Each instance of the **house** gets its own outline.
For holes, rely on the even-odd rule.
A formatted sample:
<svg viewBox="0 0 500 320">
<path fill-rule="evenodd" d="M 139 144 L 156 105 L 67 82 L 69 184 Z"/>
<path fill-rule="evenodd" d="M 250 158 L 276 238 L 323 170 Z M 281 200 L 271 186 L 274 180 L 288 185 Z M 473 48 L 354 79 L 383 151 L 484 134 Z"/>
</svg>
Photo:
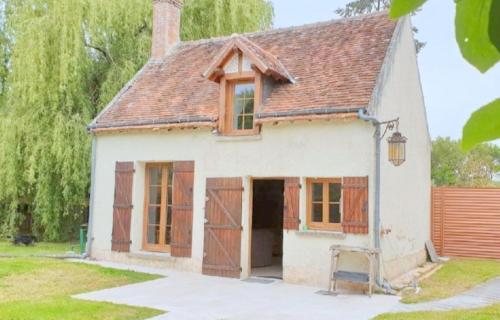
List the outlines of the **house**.
<svg viewBox="0 0 500 320">
<path fill-rule="evenodd" d="M 426 261 L 425 241 L 429 239 L 430 193 L 430 142 L 410 20 L 391 21 L 386 12 L 308 25 L 197 41 L 181 42 L 179 36 L 181 2 L 173 0 L 154 0 L 152 58 L 88 127 L 93 139 L 93 162 L 88 254 L 98 259 L 147 264 L 225 277 L 245 278 L 254 275 L 281 277 L 287 282 L 321 286 L 328 286 L 331 244 L 381 249 L 379 275 L 390 280 Z M 383 138 L 373 139 L 378 128 L 385 132 L 385 124 L 377 126 L 367 118 L 374 117 L 382 121 L 398 119 L 398 128 L 406 137 L 406 161 L 397 167 L 389 163 L 387 138 L 397 128 L 390 126 Z M 342 268 L 362 272 L 368 265 L 361 256 L 347 255 L 340 261 Z"/>
</svg>

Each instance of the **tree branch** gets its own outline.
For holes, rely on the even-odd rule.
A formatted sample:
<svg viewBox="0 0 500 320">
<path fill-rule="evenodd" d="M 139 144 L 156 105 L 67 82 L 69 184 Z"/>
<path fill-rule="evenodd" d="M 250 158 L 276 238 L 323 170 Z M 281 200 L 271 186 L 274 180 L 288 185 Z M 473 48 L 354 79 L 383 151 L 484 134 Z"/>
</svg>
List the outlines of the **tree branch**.
<svg viewBox="0 0 500 320">
<path fill-rule="evenodd" d="M 95 50 L 99 52 L 104 56 L 108 63 L 113 64 L 111 63 L 115 63 L 114 62 L 109 53 L 104 49 L 100 47 L 96 46 L 94 46 L 90 44 L 85 41 L 84 44 L 87 47 Z"/>
</svg>

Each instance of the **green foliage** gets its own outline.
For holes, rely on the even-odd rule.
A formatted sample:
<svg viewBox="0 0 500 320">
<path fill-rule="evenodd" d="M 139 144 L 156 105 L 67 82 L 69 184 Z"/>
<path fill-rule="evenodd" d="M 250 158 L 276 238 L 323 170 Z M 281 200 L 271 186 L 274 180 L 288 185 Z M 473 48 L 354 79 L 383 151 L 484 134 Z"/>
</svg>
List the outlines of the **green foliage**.
<svg viewBox="0 0 500 320">
<path fill-rule="evenodd" d="M 251 31 L 264 30 L 269 29 L 272 25 L 274 14 L 273 6 L 269 1 L 265 0 L 185 0 L 182 16 L 182 31 L 181 36 L 183 40 L 193 40 L 207 38 L 235 33 L 241 33 Z"/>
<path fill-rule="evenodd" d="M 464 152 L 460 147 L 460 141 L 455 141 L 448 138 L 437 138 L 433 143 L 431 164 L 432 170 L 432 180 L 434 185 L 439 186 L 490 186 L 499 185 L 493 179 L 493 175 L 500 171 L 500 147 L 489 144 L 481 144 L 476 146 L 468 152 Z"/>
<path fill-rule="evenodd" d="M 492 0 L 461 0 L 456 2 L 456 14 L 455 21 L 456 39 L 464 58 L 477 68 L 483 73 L 495 65 L 500 59 L 500 53 L 490 40 L 489 31 L 489 25 L 490 11 L 492 7 Z"/>
<path fill-rule="evenodd" d="M 500 16 L 500 0 L 456 0 L 456 15 L 455 19 L 456 39 L 462 53 L 463 57 L 480 71 L 484 73 L 500 61 Z M 497 100 L 481 108 L 473 114 L 464 127 L 463 134 L 463 146 L 464 150 L 468 150 L 475 145 L 483 142 L 490 141 L 500 138 L 500 130 L 498 122 L 500 111 L 500 102 Z M 391 9 L 390 16 L 394 19 L 409 13 L 420 6 L 428 0 L 394 0 L 394 5 Z"/>
<path fill-rule="evenodd" d="M 463 137 L 462 146 L 465 150 L 469 150 L 474 146 L 479 143 L 496 139 L 500 137 L 500 99 L 496 99 L 496 100 L 474 112 L 466 124 L 463 129 Z"/>
<path fill-rule="evenodd" d="M 336 9 L 335 12 L 339 15 L 343 17 L 350 17 L 355 16 L 372 13 L 372 12 L 376 12 L 390 8 L 391 2 L 390 0 L 355 0 L 347 3 L 345 7 Z"/>
<path fill-rule="evenodd" d="M 405 15 L 415 11 L 424 4 L 427 0 L 392 0 L 392 4 L 390 12 L 390 17 L 394 19 Z"/>
<path fill-rule="evenodd" d="M 489 35 L 492 42 L 495 46 L 500 53 L 500 19 L 498 19 L 500 12 L 500 1 L 498 0 L 494 0 L 491 5 L 489 20 Z"/>
<path fill-rule="evenodd" d="M 340 16 L 345 18 L 350 17 L 377 12 L 391 8 L 391 0 L 355 0 L 347 3 L 345 7 L 336 9 L 335 12 Z M 421 51 L 425 47 L 425 43 L 415 39 L 415 45 L 417 53 Z M 414 34 L 418 34 L 418 29 L 414 26 L 413 29 Z M 411 9 L 408 13 L 414 13 Z M 400 4 L 397 5 L 400 6 Z"/>
<path fill-rule="evenodd" d="M 83 222 L 88 200 L 91 144 L 85 127 L 149 58 L 151 43 L 151 20 L 152 5 L 150 0 L 4 0 L 0 11 L 4 17 L 0 19 L 0 83 L 5 79 L 0 95 L 5 91 L 5 98 L 0 100 L 0 199 L 0 233 L 13 233 L 26 221 L 32 221 L 34 232 L 46 240 L 62 240 L 76 237 L 78 225 Z M 266 0 L 239 1 L 235 0 L 187 0 L 183 16 L 182 39 L 192 39 L 265 29 L 272 25 L 273 13 L 272 5 Z"/>
</svg>

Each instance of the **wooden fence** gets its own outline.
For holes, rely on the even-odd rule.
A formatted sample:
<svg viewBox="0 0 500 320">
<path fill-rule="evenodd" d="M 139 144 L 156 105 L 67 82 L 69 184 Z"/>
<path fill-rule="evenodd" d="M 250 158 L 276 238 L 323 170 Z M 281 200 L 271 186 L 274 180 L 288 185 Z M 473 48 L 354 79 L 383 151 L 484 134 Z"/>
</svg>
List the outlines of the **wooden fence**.
<svg viewBox="0 0 500 320">
<path fill-rule="evenodd" d="M 431 235 L 438 254 L 442 256 L 473 257 L 482 258 L 493 258 L 500 259 L 500 188 L 433 188 L 432 197 Z"/>
</svg>

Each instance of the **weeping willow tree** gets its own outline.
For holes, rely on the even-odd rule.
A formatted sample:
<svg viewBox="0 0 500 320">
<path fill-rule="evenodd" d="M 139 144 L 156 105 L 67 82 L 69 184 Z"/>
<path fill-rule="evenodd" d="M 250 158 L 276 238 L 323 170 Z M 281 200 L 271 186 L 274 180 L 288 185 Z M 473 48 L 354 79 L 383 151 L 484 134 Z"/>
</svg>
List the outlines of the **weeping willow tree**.
<svg viewBox="0 0 500 320">
<path fill-rule="evenodd" d="M 274 16 L 274 11 L 270 1 L 262 0 L 247 0 L 243 1 L 233 0 L 185 0 L 182 17 L 182 29 L 181 36 L 183 40 L 193 40 L 207 38 L 235 33 L 241 33 L 253 31 L 264 30 L 271 27 Z"/>
<path fill-rule="evenodd" d="M 4 234 L 16 232 L 29 220 L 29 230 L 47 240 L 61 240 L 73 237 L 79 224 L 84 221 L 87 207 L 90 172 L 90 138 L 86 131 L 86 126 L 148 59 L 151 43 L 151 0 L 3 0 L 5 15 L 2 33 L 9 41 L 8 58 L 3 65 L 5 69 L 5 103 L 0 109 L 0 227 Z M 272 27 L 273 6 L 266 0 L 186 0 L 182 18 L 182 38 L 190 40 L 239 32 L 255 31 Z"/>
</svg>

